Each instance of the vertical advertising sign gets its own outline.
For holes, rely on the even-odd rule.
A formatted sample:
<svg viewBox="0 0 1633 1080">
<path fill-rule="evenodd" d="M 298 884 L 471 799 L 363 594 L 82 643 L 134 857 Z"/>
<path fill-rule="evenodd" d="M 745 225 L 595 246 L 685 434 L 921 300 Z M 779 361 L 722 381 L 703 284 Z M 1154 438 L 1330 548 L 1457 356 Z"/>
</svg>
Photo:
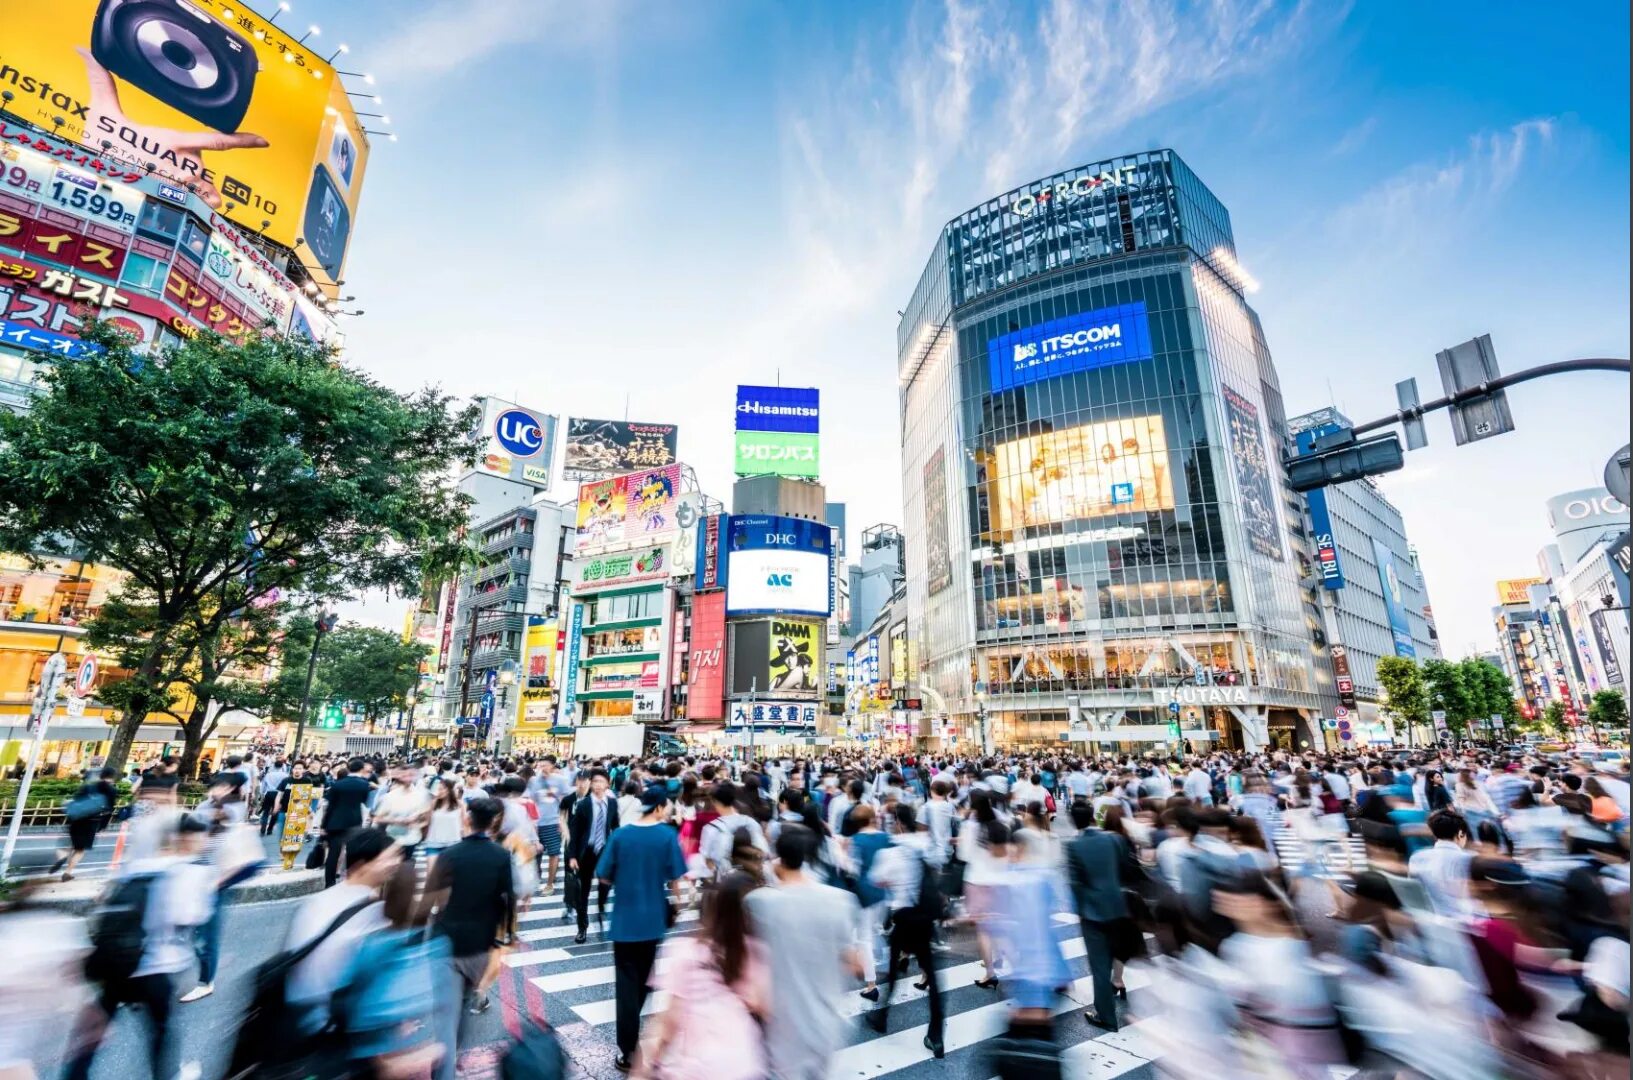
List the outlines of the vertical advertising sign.
<svg viewBox="0 0 1633 1080">
<path fill-rule="evenodd" d="M 715 591 L 696 594 L 693 599 L 692 623 L 688 665 L 687 718 L 694 720 L 724 719 L 725 665 L 724 661 L 726 625 L 724 592 Z"/>
<path fill-rule="evenodd" d="M 1284 561 L 1274 483 L 1271 473 L 1257 407 L 1243 396 L 1222 385 L 1221 389 L 1226 411 L 1226 437 L 1241 500 L 1241 513 L 1250 548 L 1258 554 L 1279 561 Z"/>
<path fill-rule="evenodd" d="M 561 719 L 563 723 L 572 724 L 576 722 L 575 709 L 576 709 L 582 639 L 584 605 L 576 602 L 572 606 L 564 679 L 563 705 Z"/>
<path fill-rule="evenodd" d="M 1394 553 L 1374 536 L 1371 541 L 1378 569 L 1387 619 L 1391 630 L 1395 655 L 1407 658 L 1416 658 L 1416 653 Z"/>
<path fill-rule="evenodd" d="M 819 390 L 812 388 L 738 386 L 735 408 L 735 472 L 737 476 L 772 475 L 813 478 L 820 474 L 819 432 L 820 409 Z"/>
<path fill-rule="evenodd" d="M 695 589 L 699 591 L 722 588 L 725 583 L 725 563 L 721 547 L 722 532 L 729 521 L 728 515 L 717 514 L 706 517 L 697 531 L 697 543 Z"/>
<path fill-rule="evenodd" d="M 1329 647 L 1334 670 L 1336 684 L 1341 704 L 1350 710 L 1356 708 L 1357 704 L 1352 675 L 1347 658 L 1347 651 L 1343 645 L 1335 643 Z"/>
<path fill-rule="evenodd" d="M 945 464 L 943 450 L 938 447 L 927 462 L 923 471 L 923 487 L 926 548 L 927 588 L 929 595 L 935 595 L 951 584 L 952 570 L 950 552 L 950 536 Z"/>
<path fill-rule="evenodd" d="M 1344 587 L 1344 578 L 1340 563 L 1325 490 L 1319 489 L 1305 494 L 1316 552 L 1317 570 L 1324 588 L 1335 591 Z M 1311 452 L 1316 438 L 1336 430 L 1336 425 L 1324 425 L 1299 432 L 1296 436 L 1296 444 L 1301 454 Z"/>
</svg>

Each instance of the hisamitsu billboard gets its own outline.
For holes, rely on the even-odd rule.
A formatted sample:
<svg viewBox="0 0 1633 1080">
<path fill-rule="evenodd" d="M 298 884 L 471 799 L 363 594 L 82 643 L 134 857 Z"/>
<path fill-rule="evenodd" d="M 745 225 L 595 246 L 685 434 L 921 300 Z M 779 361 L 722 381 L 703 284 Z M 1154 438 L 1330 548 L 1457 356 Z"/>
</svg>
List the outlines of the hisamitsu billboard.
<svg viewBox="0 0 1633 1080">
<path fill-rule="evenodd" d="M 1143 300 L 1052 320 L 989 340 L 989 374 L 992 392 L 1011 389 L 1053 377 L 1146 359 L 1153 355 L 1147 311 Z"/>
<path fill-rule="evenodd" d="M 813 388 L 769 387 L 740 385 L 737 389 L 735 413 L 737 431 L 751 431 L 814 434 L 819 433 L 819 391 Z"/>
</svg>

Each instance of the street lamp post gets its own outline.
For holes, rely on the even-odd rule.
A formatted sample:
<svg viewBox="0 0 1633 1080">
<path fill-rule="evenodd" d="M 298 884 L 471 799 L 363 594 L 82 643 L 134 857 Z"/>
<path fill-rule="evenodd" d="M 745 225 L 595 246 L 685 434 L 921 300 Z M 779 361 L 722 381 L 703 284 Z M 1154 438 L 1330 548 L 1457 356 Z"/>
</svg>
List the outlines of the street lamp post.
<svg viewBox="0 0 1633 1080">
<path fill-rule="evenodd" d="M 988 717 L 985 704 L 985 695 L 977 690 L 975 696 L 978 713 L 978 729 L 983 757 L 991 757 L 993 752 L 990 736 Z"/>
<path fill-rule="evenodd" d="M 304 684 L 302 704 L 297 721 L 297 728 L 293 751 L 297 756 L 300 752 L 310 700 L 311 688 L 314 678 L 319 649 L 324 635 L 334 629 L 339 617 L 336 612 L 322 612 L 314 620 L 314 639 Z"/>
</svg>

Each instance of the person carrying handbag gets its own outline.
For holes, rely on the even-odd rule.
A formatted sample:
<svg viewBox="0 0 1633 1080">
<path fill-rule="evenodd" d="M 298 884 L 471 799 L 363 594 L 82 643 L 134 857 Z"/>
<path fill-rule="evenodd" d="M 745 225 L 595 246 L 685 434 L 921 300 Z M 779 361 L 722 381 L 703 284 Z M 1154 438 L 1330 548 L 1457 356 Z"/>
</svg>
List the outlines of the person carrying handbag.
<svg viewBox="0 0 1633 1080">
<path fill-rule="evenodd" d="M 671 938 L 663 945 L 653 989 L 668 996 L 664 1009 L 654 1018 L 640 1047 L 632 1075 L 643 1080 L 761 1080 L 768 1074 L 762 1026 L 769 1000 L 768 967 L 763 945 L 748 936 L 745 896 L 761 883 L 741 872 L 731 872 L 705 895 L 699 936 Z"/>
</svg>

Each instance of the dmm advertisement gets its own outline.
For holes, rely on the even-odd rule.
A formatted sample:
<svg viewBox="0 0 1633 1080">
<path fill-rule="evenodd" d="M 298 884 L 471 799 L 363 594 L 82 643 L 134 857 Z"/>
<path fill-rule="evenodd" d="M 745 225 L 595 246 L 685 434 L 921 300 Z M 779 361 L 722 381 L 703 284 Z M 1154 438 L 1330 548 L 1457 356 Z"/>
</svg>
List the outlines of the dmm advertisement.
<svg viewBox="0 0 1633 1080">
<path fill-rule="evenodd" d="M 549 490 L 551 480 L 557 417 L 496 398 L 484 398 L 480 433 L 486 444 L 476 463 L 477 471 L 528 484 L 538 490 Z"/>
<path fill-rule="evenodd" d="M 774 475 L 813 478 L 820 474 L 819 435 L 753 431 L 738 431 L 735 436 L 735 474 L 739 476 Z"/>
<path fill-rule="evenodd" d="M 724 718 L 725 668 L 724 660 L 726 627 L 724 594 L 719 591 L 695 594 L 693 601 L 690 642 L 688 648 L 688 665 L 687 718 L 694 720 L 711 720 Z"/>
<path fill-rule="evenodd" d="M 830 613 L 828 584 L 831 538 L 829 527 L 822 523 L 777 516 L 731 516 L 728 543 L 727 611 L 733 615 L 754 613 L 799 614 L 827 617 Z"/>
<path fill-rule="evenodd" d="M 580 553 L 600 551 L 626 544 L 640 544 L 668 540 L 679 530 L 677 514 L 682 466 L 673 464 L 661 468 L 637 472 L 581 485 L 577 512 L 578 534 L 576 550 Z"/>
<path fill-rule="evenodd" d="M 1241 513 L 1249 544 L 1254 552 L 1277 561 L 1284 561 L 1275 491 L 1257 407 L 1241 395 L 1222 385 L 1222 392 L 1226 409 L 1227 437 L 1234 472 L 1241 495 Z"/>
<path fill-rule="evenodd" d="M 770 622 L 768 659 L 769 685 L 773 692 L 815 693 L 818 689 L 818 674 L 824 639 L 823 624 L 815 621 L 781 619 Z"/>
<path fill-rule="evenodd" d="M 1416 654 L 1402 586 L 1399 577 L 1394 553 L 1374 536 L 1371 541 L 1378 570 L 1388 622 L 1391 629 L 1395 656 L 1415 658 Z"/>
<path fill-rule="evenodd" d="M 947 481 L 943 449 L 938 447 L 927 462 L 923 471 L 924 512 L 926 536 L 927 587 L 929 595 L 936 595 L 951 583 L 950 539 L 946 485 Z"/>
<path fill-rule="evenodd" d="M 217 0 L 8 0 L 0 9 L 0 83 L 14 95 L 6 111 L 140 170 L 193 190 L 230 219 L 296 251 L 326 287 L 341 279 L 368 148 L 346 90 L 324 57 L 244 6 Z"/>
<path fill-rule="evenodd" d="M 995 446 L 993 466 L 994 483 L 993 522 L 995 529 L 1005 530 L 1082 520 L 1113 514 L 1173 509 L 1174 498 L 1162 416 L 1153 415 L 1095 423 L 1023 438 Z"/>
<path fill-rule="evenodd" d="M 564 479 L 571 481 L 597 480 L 641 470 L 665 466 L 677 462 L 678 430 L 677 425 L 580 418 L 568 418 L 564 453 Z"/>
<path fill-rule="evenodd" d="M 820 400 L 819 390 L 811 388 L 771 387 L 739 385 L 737 389 L 735 412 L 737 431 L 783 432 L 815 435 L 819 432 Z"/>
<path fill-rule="evenodd" d="M 988 348 L 989 376 L 993 393 L 1063 375 L 1146 359 L 1153 355 L 1146 305 L 1139 301 L 1057 319 L 990 339 Z"/>
</svg>

